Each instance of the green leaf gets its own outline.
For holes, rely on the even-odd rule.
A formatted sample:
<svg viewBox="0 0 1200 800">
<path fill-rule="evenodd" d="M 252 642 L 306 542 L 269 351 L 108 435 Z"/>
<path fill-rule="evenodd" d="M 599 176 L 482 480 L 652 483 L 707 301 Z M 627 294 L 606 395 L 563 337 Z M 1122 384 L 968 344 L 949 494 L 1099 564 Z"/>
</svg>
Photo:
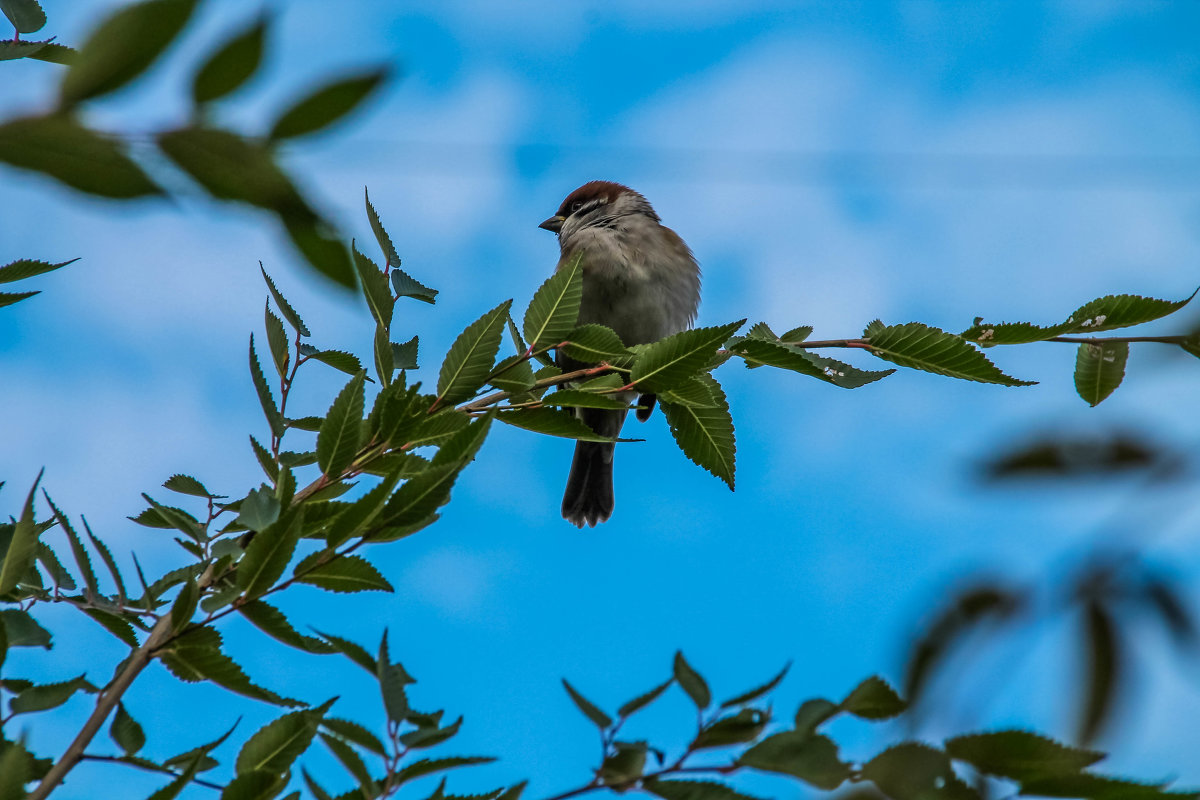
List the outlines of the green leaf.
<svg viewBox="0 0 1200 800">
<path fill-rule="evenodd" d="M 513 426 L 538 433 L 583 441 L 612 442 L 610 438 L 599 435 L 570 412 L 546 408 L 527 408 L 499 412 L 497 418 L 501 421 Z"/>
<path fill-rule="evenodd" d="M 508 300 L 485 314 L 466 328 L 453 343 L 441 367 L 437 387 L 439 403 L 443 405 L 452 405 L 468 399 L 483 385 L 491 371 L 501 340 L 507 314 L 512 302 Z"/>
<path fill-rule="evenodd" d="M 618 410 L 625 410 L 629 409 L 629 404 L 611 395 L 603 395 L 592 392 L 575 389 L 560 389 L 544 398 L 543 402 L 548 405 L 578 408 L 592 408 Z"/>
<path fill-rule="evenodd" d="M 19 692 L 10 702 L 10 709 L 13 714 L 31 713 L 55 708 L 61 705 L 71 698 L 76 692 L 88 685 L 83 674 L 73 679 L 61 682 L 41 685 L 36 685 Z"/>
<path fill-rule="evenodd" d="M 876 676 L 872 676 L 858 685 L 840 704 L 841 709 L 863 719 L 878 720 L 891 718 L 906 710 L 907 705 L 887 682 Z"/>
<path fill-rule="evenodd" d="M 605 756 L 597 775 L 603 784 L 622 791 L 643 775 L 648 749 L 646 742 L 629 742 L 617 741 L 613 743 L 614 752 Z"/>
<path fill-rule="evenodd" d="M 250 438 L 252 449 L 260 465 L 267 477 L 273 481 L 277 481 L 279 476 L 279 468 L 270 452 L 251 435 Z M 140 524 L 148 524 L 144 522 Z"/>
<path fill-rule="evenodd" d="M 278 775 L 265 771 L 250 771 L 238 775 L 224 788 L 221 794 L 221 800 L 269 800 L 276 797 L 286 784 Z"/>
<path fill-rule="evenodd" d="M 394 311 L 394 300 L 389 289 L 386 275 L 372 260 L 357 250 L 357 247 L 352 245 L 352 253 L 356 270 L 360 281 L 363 294 L 373 318 L 385 331 L 389 330 Z"/>
<path fill-rule="evenodd" d="M 770 692 L 780 684 L 790 669 L 791 663 L 789 661 L 780 672 L 766 683 L 721 703 L 720 708 L 723 709 L 746 704 Z"/>
<path fill-rule="evenodd" d="M 1084 614 L 1082 631 L 1083 645 L 1088 656 L 1086 691 L 1078 725 L 1077 739 L 1082 743 L 1089 743 L 1097 737 L 1112 714 L 1121 664 L 1121 652 L 1117 629 L 1111 613 L 1100 603 L 1094 600 L 1088 603 Z"/>
<path fill-rule="evenodd" d="M 289 364 L 290 352 L 288 338 L 281 319 L 271 312 L 269 301 L 265 304 L 264 321 L 270 352 L 278 373 L 282 378 L 286 378 Z"/>
<path fill-rule="evenodd" d="M 1080 397 L 1094 407 L 1110 395 L 1123 381 L 1130 345 L 1126 342 L 1107 342 L 1103 344 L 1080 344 L 1078 348 L 1074 376 L 1076 390 Z"/>
<path fill-rule="evenodd" d="M 490 757 L 464 757 L 459 756 L 431 759 L 421 759 L 407 764 L 397 772 L 397 785 L 401 785 L 406 782 L 424 776 L 456 768 L 494 762 L 497 759 Z"/>
<path fill-rule="evenodd" d="M 960 736 L 947 740 L 945 746 L 947 754 L 957 760 L 968 762 L 979 771 L 987 774 L 1023 782 L 1059 775 L 1076 773 L 1106 757 L 1100 752 L 1073 747 L 1028 731 L 1008 730 Z"/>
<path fill-rule="evenodd" d="M 371 523 L 380 512 L 400 479 L 400 471 L 394 471 L 380 483 L 342 511 L 332 522 L 326 532 L 327 548 L 334 549 L 354 535 L 364 535 Z"/>
<path fill-rule="evenodd" d="M 701 749 L 726 746 L 750 742 L 758 738 L 769 720 L 769 715 L 757 709 L 746 708 L 733 715 L 720 718 L 705 726 L 698 734 L 690 747 L 694 749 Z"/>
<path fill-rule="evenodd" d="M 380 384 L 385 387 L 391 383 L 395 371 L 395 367 L 389 330 L 381 324 L 377 324 L 374 339 L 374 347 L 373 351 L 375 368 Z"/>
<path fill-rule="evenodd" d="M 305 135 L 327 127 L 352 111 L 389 75 L 389 69 L 375 69 L 330 83 L 294 103 L 277 119 L 268 135 L 268 139 L 275 140 Z"/>
<path fill-rule="evenodd" d="M 140 724 L 129 715 L 123 703 L 118 703 L 116 711 L 109 729 L 109 733 L 114 742 L 128 755 L 133 755 L 144 747 L 146 740 L 145 734 Z"/>
<path fill-rule="evenodd" d="M 745 319 L 719 327 L 699 328 L 681 332 L 641 348 L 634 362 L 630 378 L 643 391 L 655 392 L 672 388 L 704 368 L 724 341 L 745 323 Z"/>
<path fill-rule="evenodd" d="M 490 415 L 461 428 L 446 440 L 428 468 L 408 481 L 392 496 L 380 516 L 379 525 L 385 527 L 404 526 L 424 521 L 449 500 L 449 493 L 458 474 L 472 459 L 486 437 L 492 419 Z"/>
<path fill-rule="evenodd" d="M 10 293 L 0 293 L 0 307 L 8 306 L 37 295 L 41 291 L 28 291 L 30 292 Z"/>
<path fill-rule="evenodd" d="M 304 507 L 300 505 L 279 518 L 276 522 L 256 534 L 247 547 L 244 555 L 237 567 L 237 585 L 247 597 L 254 598 L 271 588 L 281 576 L 291 558 L 297 544 L 303 521 Z"/>
<path fill-rule="evenodd" d="M 29 56 L 34 59 L 68 66 L 74 63 L 78 53 L 76 49 L 53 42 L 47 41 L 45 45 Z"/>
<path fill-rule="evenodd" d="M 758 800 L 752 796 L 741 793 L 724 784 L 711 781 L 687 780 L 667 780 L 652 778 L 643 782 L 642 789 L 667 800 Z"/>
<path fill-rule="evenodd" d="M 317 708 L 288 713 L 274 720 L 261 728 L 248 739 L 239 752 L 235 765 L 236 774 L 241 775 L 255 771 L 263 771 L 276 776 L 284 776 L 295 761 L 308 747 L 317 733 L 319 723 L 333 701 L 332 700 Z"/>
<path fill-rule="evenodd" d="M 295 329 L 300 336 L 310 336 L 311 334 L 308 328 L 295 310 L 279 291 L 271 277 L 266 272 L 260 261 L 260 271 L 276 304 L 285 320 Z"/>
<path fill-rule="evenodd" d="M 564 678 L 562 684 L 572 700 L 582 713 L 586 716 L 602 731 L 612 725 L 612 720 L 609 716 L 572 687 L 570 683 Z"/>
<path fill-rule="evenodd" d="M 77 258 L 58 263 L 24 259 L 15 261 L 0 267 L 0 283 L 13 282 L 46 273 L 74 263 L 80 259 Z"/>
<path fill-rule="evenodd" d="M 46 16 L 37 0 L 0 0 L 0 8 L 19 34 L 33 33 L 41 29 L 46 24 Z"/>
<path fill-rule="evenodd" d="M 40 51 L 50 43 L 49 41 L 21 40 L 0 40 L 0 61 L 34 57 Z M 0 0 L 0 8 L 4 1 Z"/>
<path fill-rule="evenodd" d="M 27 611 L 13 608 L 0 609 L 0 620 L 5 630 L 9 647 L 41 647 L 47 650 L 52 648 L 52 641 L 50 633 L 41 626 Z"/>
<path fill-rule="evenodd" d="M 745 358 L 747 366 L 766 365 L 789 370 L 813 377 L 842 388 L 854 389 L 891 375 L 895 370 L 872 371 L 859 369 L 845 363 L 809 352 L 801 348 L 777 342 L 748 337 L 731 346 L 730 350 Z"/>
<path fill-rule="evenodd" d="M 850 767 L 839 759 L 835 743 L 826 736 L 796 731 L 786 731 L 769 737 L 742 754 L 735 762 L 739 765 L 765 771 L 794 776 L 818 788 L 828 791 L 835 789 L 850 776 Z"/>
<path fill-rule="evenodd" d="M 455 722 L 450 725 L 441 728 L 435 727 L 425 727 L 400 735 L 400 741 L 404 746 L 415 749 L 421 749 L 435 746 L 453 737 L 459 730 L 464 719 L 460 716 Z"/>
<path fill-rule="evenodd" d="M 621 706 L 618 710 L 618 716 L 624 718 L 629 716 L 647 706 L 657 699 L 661 694 L 675 682 L 674 676 L 666 681 L 643 694 L 636 697 Z"/>
<path fill-rule="evenodd" d="M 1109 295 L 1089 302 L 1077 309 L 1062 324 L 1046 327 L 1022 322 L 993 325 L 984 323 L 980 317 L 973 326 L 961 334 L 965 338 L 986 346 L 1001 344 L 1018 344 L 1046 340 L 1060 335 L 1078 333 L 1091 333 L 1136 325 L 1164 317 L 1180 309 L 1196 295 L 1195 291 L 1190 297 L 1180 301 L 1168 301 L 1134 295 Z"/>
<path fill-rule="evenodd" d="M 260 18 L 254 24 L 230 38 L 209 58 L 195 74 L 192 84 L 192 99 L 197 104 L 206 103 L 231 93 L 244 84 L 258 69 L 261 63 L 266 26 L 266 19 Z"/>
<path fill-rule="evenodd" d="M 362 425 L 364 409 L 364 388 L 365 372 L 359 372 L 345 386 L 331 405 L 317 438 L 317 457 L 322 473 L 329 478 L 338 479 L 352 463 L 361 443 Z"/>
<path fill-rule="evenodd" d="M 63 590 L 71 590 L 76 588 L 76 583 L 71 575 L 58 559 L 54 551 L 43 542 L 39 542 L 36 559 L 51 577 L 56 587 Z"/>
<path fill-rule="evenodd" d="M 300 350 L 301 355 L 306 358 L 318 361 L 352 376 L 364 369 L 358 357 L 348 352 L 333 350 L 320 350 L 310 345 L 302 344 Z"/>
<path fill-rule="evenodd" d="M 313 567 L 306 564 L 312 557 L 304 560 L 296 567 L 296 580 L 335 592 L 346 593 L 365 591 L 395 591 L 390 583 L 367 560 L 355 555 L 345 555 L 328 563 Z"/>
<path fill-rule="evenodd" d="M 196 5 L 195 0 L 149 0 L 121 8 L 104 20 L 85 41 L 63 79 L 60 91 L 61 103 L 66 106 L 116 90 L 135 78 L 147 69 L 178 36 L 188 21 Z"/>
<path fill-rule="evenodd" d="M 284 697 L 251 682 L 247 675 L 234 661 L 220 650 L 221 638 L 218 632 L 208 627 L 195 627 L 174 640 L 168 648 L 159 651 L 162 662 L 176 677 L 187 682 L 195 682 L 207 679 L 233 692 L 277 705 L 290 706 L 302 705 L 299 701 Z"/>
<path fill-rule="evenodd" d="M 499 389 L 515 394 L 529 390 L 534 386 L 535 380 L 530 362 L 524 355 L 518 354 L 506 358 L 497 364 L 487 382 Z"/>
<path fill-rule="evenodd" d="M 524 337 L 535 350 L 561 343 L 575 327 L 578 318 L 583 289 L 582 252 L 579 252 L 542 284 L 535 293 L 526 312 L 523 323 Z"/>
<path fill-rule="evenodd" d="M 316 630 L 315 632 L 339 652 L 345 655 L 374 676 L 377 672 L 377 660 L 369 654 L 365 648 L 350 640 Z"/>
<path fill-rule="evenodd" d="M 250 339 L 249 362 L 253 382 L 270 429 L 275 437 L 281 436 L 284 431 L 283 418 L 275 402 L 259 361 L 255 348 L 253 333 Z"/>
<path fill-rule="evenodd" d="M 885 326 L 877 320 L 868 325 L 863 336 L 868 340 L 870 352 L 880 358 L 903 366 L 970 381 L 1015 386 L 1033 385 L 1037 382 L 1023 381 L 1004 374 L 983 354 L 959 337 L 936 328 L 915 322 L 902 325 Z"/>
<path fill-rule="evenodd" d="M 238 606 L 238 611 L 249 621 L 259 629 L 281 642 L 306 652 L 323 654 L 336 652 L 335 648 L 328 643 L 316 638 L 300 634 L 291 624 L 282 612 L 259 598 Z"/>
<path fill-rule="evenodd" d="M 887 796 L 896 800 L 956 800 L 970 798 L 978 798 L 978 794 L 974 792 L 956 776 L 949 759 L 944 752 L 920 743 L 910 742 L 894 746 L 877 755 L 862 767 L 863 777 L 873 782 Z"/>
<path fill-rule="evenodd" d="M 712 376 L 706 375 L 691 377 L 685 382 L 678 385 L 673 389 L 662 392 L 657 396 L 664 402 L 688 407 L 703 408 L 720 408 L 720 402 L 714 394 L 709 384 L 705 379 Z"/>
<path fill-rule="evenodd" d="M 212 498 L 217 496 L 210 493 L 200 481 L 188 475 L 180 474 L 174 474 L 163 483 L 163 487 L 175 492 L 187 495 L 204 498 Z"/>
<path fill-rule="evenodd" d="M 162 194 L 161 190 L 115 141 L 88 130 L 71 117 L 53 116 L 17 118 L 0 125 L 0 160 L 13 166 L 43 173 L 75 189 L 89 194 L 120 199 Z"/>
<path fill-rule="evenodd" d="M 1071 798 L 1089 798 L 1093 800 L 1167 800 L 1182 799 L 1193 800 L 1200 796 L 1200 792 L 1190 791 L 1167 791 L 1162 784 L 1148 784 L 1087 773 L 1044 778 L 1024 783 L 1021 788 L 1023 796 L 1032 795 L 1040 797 Z"/>
<path fill-rule="evenodd" d="M 184 629 L 191 620 L 198 606 L 200 592 L 197 579 L 193 579 L 184 582 L 182 587 L 173 604 L 170 612 L 172 632 L 178 632 Z"/>
<path fill-rule="evenodd" d="M 391 342 L 392 357 L 395 369 L 406 370 L 413 370 L 418 369 L 419 337 L 415 335 L 405 343 Z"/>
<path fill-rule="evenodd" d="M 96 608 L 84 608 L 83 612 L 131 648 L 136 648 L 139 643 L 135 632 L 131 624 L 126 617 Z"/>
<path fill-rule="evenodd" d="M 33 502 L 36 491 L 44 473 L 44 468 L 39 473 L 26 498 L 21 514 L 14 527 L 12 535 L 0 566 L 0 597 L 13 591 L 29 570 L 34 567 L 38 546 L 39 529 L 34 520 Z M 55 516 L 59 518 L 60 524 L 66 519 L 54 508 Z"/>
<path fill-rule="evenodd" d="M 709 375 L 703 375 L 698 378 L 708 389 L 717 404 L 709 408 L 675 404 L 662 400 L 661 404 L 672 434 L 683 453 L 694 463 L 726 482 L 730 489 L 734 489 L 736 444 L 734 429 L 725 394 L 716 380 Z"/>
<path fill-rule="evenodd" d="M 674 658 L 673 666 L 674 678 L 689 696 L 701 712 L 711 704 L 711 693 L 705 680 L 686 660 L 681 651 L 677 651 Z"/>
<path fill-rule="evenodd" d="M 364 189 L 366 208 L 370 225 L 384 255 L 385 260 L 390 268 L 390 279 L 396 295 L 411 297 L 433 305 L 439 290 L 432 289 L 420 283 L 399 268 L 401 262 L 393 244 L 369 199 L 369 195 Z"/>
<path fill-rule="evenodd" d="M 281 506 L 272 489 L 264 484 L 248 493 L 247 497 L 242 500 L 236 520 L 237 524 L 251 530 L 258 531 L 263 531 L 272 525 L 279 519 Z"/>
<path fill-rule="evenodd" d="M 374 798 L 380 794 L 378 786 L 372 778 L 366 765 L 356 751 L 342 740 L 321 732 L 320 737 L 322 741 L 336 758 L 355 779 L 359 786 L 359 790 L 349 793 L 350 797 Z"/>
<path fill-rule="evenodd" d="M 379 738 L 363 726 L 353 721 L 331 717 L 325 717 L 321 723 L 325 729 L 379 756 L 386 756 L 387 752 Z"/>
<path fill-rule="evenodd" d="M 384 705 L 389 720 L 398 723 L 404 720 L 410 711 L 404 687 L 415 682 L 400 663 L 391 661 L 388 646 L 387 631 L 385 627 L 381 640 L 376 666 L 376 677 L 379 684 Z"/>
<path fill-rule="evenodd" d="M 812 734 L 821 724 L 841 712 L 840 707 L 822 698 L 814 698 L 806 701 L 801 704 L 796 712 L 794 725 L 797 731 Z"/>
</svg>

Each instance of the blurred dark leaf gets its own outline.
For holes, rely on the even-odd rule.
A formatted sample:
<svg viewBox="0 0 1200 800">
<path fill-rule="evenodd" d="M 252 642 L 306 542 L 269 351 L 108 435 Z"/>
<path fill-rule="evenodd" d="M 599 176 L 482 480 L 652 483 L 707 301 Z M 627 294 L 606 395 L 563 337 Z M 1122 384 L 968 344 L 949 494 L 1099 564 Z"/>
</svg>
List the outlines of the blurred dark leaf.
<svg viewBox="0 0 1200 800">
<path fill-rule="evenodd" d="M 1022 444 L 1005 450 L 983 462 L 981 470 L 985 479 L 1022 479 L 1041 480 L 1052 477 L 1069 478 L 1093 478 L 1142 470 L 1154 470 L 1157 477 L 1176 477 L 1183 471 L 1183 460 L 1174 451 L 1138 433 L 1117 431 L 1097 434 L 1046 433 Z"/>
<path fill-rule="evenodd" d="M 0 160 L 14 166 L 46 174 L 79 191 L 105 197 L 121 199 L 163 194 L 161 190 L 116 142 L 84 127 L 71 117 L 64 115 L 18 118 L 0 125 Z"/>
<path fill-rule="evenodd" d="M 205 63 L 197 72 L 193 80 L 192 89 L 193 101 L 199 104 L 212 101 L 235 91 L 253 75 L 261 63 L 267 21 L 261 17 L 254 24 L 227 40 Z"/>
<path fill-rule="evenodd" d="M 276 140 L 309 134 L 329 126 L 353 110 L 389 75 L 389 69 L 374 69 L 361 74 L 333 82 L 313 92 L 294 104 L 279 117 L 269 133 L 269 139 Z"/>
<path fill-rule="evenodd" d="M 917 638 L 907 662 L 904 694 L 911 706 L 917 706 L 921 701 L 928 682 L 955 645 L 982 625 L 991 622 L 999 623 L 1009 619 L 1022 609 L 1024 602 L 1022 594 L 1019 590 L 990 585 L 983 585 L 960 592 L 934 619 L 924 634 Z"/>
<path fill-rule="evenodd" d="M 61 103 L 65 106 L 118 89 L 145 71 L 177 37 L 189 19 L 196 5 L 196 0 L 148 0 L 120 8 L 97 26 L 84 43 L 63 79 L 60 92 Z"/>
<path fill-rule="evenodd" d="M 1077 739 L 1085 745 L 1095 740 L 1111 717 L 1118 688 L 1123 658 L 1115 622 L 1108 609 L 1093 599 L 1088 603 L 1084 612 L 1081 645 L 1087 659 L 1086 683 L 1084 683 Z"/>
<path fill-rule="evenodd" d="M 1024 782 L 1046 777 L 1076 773 L 1096 763 L 1105 757 L 1103 753 L 1072 747 L 1031 732 L 1016 730 L 1008 730 L 955 737 L 945 742 L 946 752 L 955 759 L 969 763 L 982 773 Z"/>
</svg>

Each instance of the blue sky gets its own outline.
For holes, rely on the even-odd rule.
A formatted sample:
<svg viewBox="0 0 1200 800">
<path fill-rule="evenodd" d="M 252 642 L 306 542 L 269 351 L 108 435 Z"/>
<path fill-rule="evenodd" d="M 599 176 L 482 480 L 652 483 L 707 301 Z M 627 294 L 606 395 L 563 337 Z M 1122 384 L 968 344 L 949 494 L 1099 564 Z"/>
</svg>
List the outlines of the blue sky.
<svg viewBox="0 0 1200 800">
<path fill-rule="evenodd" d="M 1093 296 L 1124 291 L 1179 300 L 1200 285 L 1200 53 L 1193 42 L 1200 11 L 1192 2 L 597 3 L 362 2 L 345 9 L 303 0 L 278 5 L 266 74 L 224 110 L 229 120 L 258 131 L 312 78 L 343 68 L 396 62 L 402 77 L 345 128 L 291 146 L 285 158 L 349 234 L 374 247 L 360 201 L 366 185 L 411 274 L 441 291 L 437 306 L 400 305 L 395 339 L 419 333 L 427 381 L 458 330 L 509 296 L 521 307 L 557 261 L 556 241 L 536 227 L 576 185 L 599 177 L 633 185 L 692 246 L 705 273 L 700 325 L 761 318 L 779 330 L 811 323 L 818 339 L 856 336 L 872 318 L 964 329 L 974 316 L 1053 323 Z M 1147 346 L 1133 350 L 1126 386 L 1094 410 L 1073 394 L 1071 348 L 1046 344 L 991 354 L 1006 371 L 1042 384 L 1015 390 L 905 372 L 851 393 L 795 375 L 728 365 L 720 371 L 738 426 L 738 490 L 734 494 L 676 451 L 661 416 L 634 431 L 648 441 L 618 449 L 615 518 L 581 534 L 557 516 L 571 444 L 498 429 L 462 479 L 439 525 L 371 556 L 398 589 L 394 597 L 336 597 L 301 588 L 284 605 L 294 619 L 373 643 L 388 626 L 394 653 L 419 680 L 413 702 L 467 717 L 455 751 L 501 755 L 504 761 L 450 785 L 463 792 L 529 776 L 534 798 L 586 781 L 596 752 L 591 732 L 559 687 L 562 675 L 608 709 L 664 679 L 678 647 L 728 696 L 796 662 L 774 705 L 784 719 L 807 696 L 839 696 L 872 672 L 898 681 L 908 635 L 925 610 L 980 569 L 1051 583 L 1113 513 L 1143 501 L 1127 487 L 985 491 L 969 478 L 972 464 L 1030 431 L 1134 426 L 1187 446 L 1195 441 L 1196 361 Z M 235 497 L 261 480 L 245 438 L 264 429 L 245 367 L 246 338 L 262 326 L 260 259 L 304 316 L 318 344 L 369 355 L 372 329 L 362 302 L 301 270 L 266 218 L 185 193 L 173 206 L 84 200 L 35 176 L 3 170 L 0 258 L 83 259 L 37 283 L 43 295 L 0 313 L 0 475 L 7 514 L 44 463 L 48 491 L 125 555 L 133 548 L 163 570 L 175 563 L 170 541 L 124 520 L 144 507 L 139 494 L 184 471 Z M 1122 753 L 1113 767 L 1151 778 L 1175 775 L 1200 784 L 1194 753 L 1200 696 L 1152 631 L 1144 634 L 1137 729 L 1106 741 Z M 1066 629 L 1011 645 L 1032 652 L 1012 674 L 982 668 L 973 684 L 990 702 L 955 713 L 931 734 L 966 725 L 1027 725 L 1068 733 Z M 149 131 L 181 119 L 180 82 L 213 41 L 257 12 L 237 2 L 211 2 L 161 73 L 92 110 L 98 123 Z M 275 647 L 234 622 L 226 634 L 250 675 L 315 702 L 339 693 L 338 713 L 370 721 L 381 713 L 352 667 Z M 245 706 L 208 687 L 181 688 L 159 669 L 129 696 L 129 710 L 149 729 L 151 754 L 168 755 L 220 734 Z M 1195 577 L 1197 508 L 1181 492 L 1156 496 L 1178 515 L 1144 544 L 1151 557 Z M 45 106 L 58 73 L 53 64 L 7 62 L 2 117 Z M 48 680 L 107 670 L 120 654 L 99 636 L 84 653 L 62 640 L 54 663 L 21 655 Z M 51 35 L 76 43 L 109 2 L 45 2 Z M 687 698 L 671 696 L 642 732 L 670 746 L 687 739 Z M 339 374 L 311 364 L 296 401 L 321 412 L 341 385 Z M 33 746 L 59 752 L 82 700 L 33 732 Z M 82 798 L 117 768 L 91 766 L 63 795 Z M 92 638 L 91 623 L 51 614 L 50 627 Z M 850 758 L 870 756 L 871 737 L 849 727 Z M 1154 330 L 1173 333 L 1198 317 L 1188 311 Z M 1137 544 L 1143 531 L 1130 524 L 1110 544 Z M 274 712 L 252 707 L 242 738 Z M 177 707 L 192 715 L 187 731 L 168 728 Z M 128 785 L 148 794 L 159 781 L 127 774 Z"/>
</svg>

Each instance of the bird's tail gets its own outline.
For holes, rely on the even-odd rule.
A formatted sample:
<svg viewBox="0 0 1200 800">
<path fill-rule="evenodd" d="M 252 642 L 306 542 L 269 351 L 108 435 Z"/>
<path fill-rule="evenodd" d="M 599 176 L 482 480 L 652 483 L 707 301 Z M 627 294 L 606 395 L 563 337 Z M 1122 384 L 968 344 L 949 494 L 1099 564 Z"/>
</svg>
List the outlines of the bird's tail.
<svg viewBox="0 0 1200 800">
<path fill-rule="evenodd" d="M 562 504 L 562 516 L 577 527 L 594 526 L 609 519 L 614 510 L 613 467 L 615 443 L 577 441 Z M 598 434 L 616 439 L 619 434 L 626 412 L 594 409 L 580 409 L 582 420 Z"/>
</svg>

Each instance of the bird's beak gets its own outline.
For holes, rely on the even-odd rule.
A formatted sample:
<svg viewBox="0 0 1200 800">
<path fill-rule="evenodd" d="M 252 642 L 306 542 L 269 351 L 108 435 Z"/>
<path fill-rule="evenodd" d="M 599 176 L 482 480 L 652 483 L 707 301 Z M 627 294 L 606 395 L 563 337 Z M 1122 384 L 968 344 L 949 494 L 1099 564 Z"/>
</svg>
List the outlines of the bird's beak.
<svg viewBox="0 0 1200 800">
<path fill-rule="evenodd" d="M 561 229 L 565 221 L 565 217 L 556 215 L 542 222 L 538 227 L 553 232 L 558 233 Z"/>
</svg>

